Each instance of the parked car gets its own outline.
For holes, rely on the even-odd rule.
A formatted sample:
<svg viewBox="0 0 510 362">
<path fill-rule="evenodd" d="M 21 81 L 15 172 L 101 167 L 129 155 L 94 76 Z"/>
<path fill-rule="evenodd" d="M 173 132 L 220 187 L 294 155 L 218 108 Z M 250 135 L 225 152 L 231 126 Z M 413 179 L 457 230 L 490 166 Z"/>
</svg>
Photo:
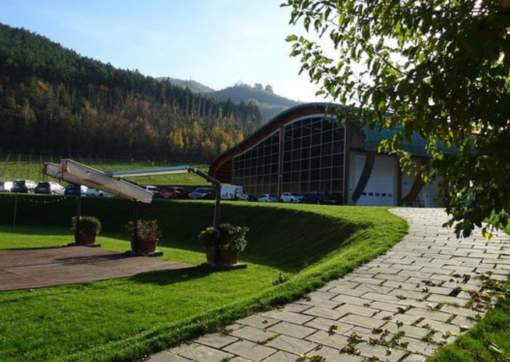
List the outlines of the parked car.
<svg viewBox="0 0 510 362">
<path fill-rule="evenodd" d="M 67 185 L 64 191 L 64 195 L 71 196 L 78 196 L 78 195 L 81 190 L 81 196 L 86 196 L 87 194 L 88 187 L 83 185 L 80 186 L 72 184 L 68 184 L 70 185 Z"/>
<path fill-rule="evenodd" d="M 88 188 L 86 192 L 86 196 L 91 197 L 89 196 L 106 197 L 112 197 L 116 196 L 112 194 L 95 188 Z"/>
<path fill-rule="evenodd" d="M 9 181 L 0 181 L 0 192 L 11 192 L 12 186 L 13 186 L 13 182 Z"/>
<path fill-rule="evenodd" d="M 161 191 L 158 187 L 150 185 L 140 185 L 138 186 L 144 189 L 153 193 L 153 197 L 160 197 L 160 191 Z"/>
<path fill-rule="evenodd" d="M 338 198 L 334 195 L 333 195 L 326 191 L 320 190 L 315 190 L 317 191 L 312 191 L 304 195 L 304 198 L 306 203 L 317 204 L 338 204 Z"/>
<path fill-rule="evenodd" d="M 201 188 L 197 188 L 192 192 L 189 194 L 189 198 L 192 199 L 215 199 L 215 194 L 213 189 L 211 188 L 207 188 L 203 187 Z"/>
<path fill-rule="evenodd" d="M 262 194 L 262 196 L 258 198 L 258 201 L 261 202 L 277 202 L 278 200 L 278 199 L 277 195 L 273 194 L 265 193 L 267 194 Z"/>
<path fill-rule="evenodd" d="M 15 182 L 14 180 L 11 190 L 11 192 L 22 193 L 33 193 L 37 185 L 34 180 L 16 180 Z"/>
<path fill-rule="evenodd" d="M 168 187 L 160 191 L 160 195 L 162 198 L 181 199 L 187 199 L 189 195 L 189 191 L 185 188 L 181 187 Z"/>
<path fill-rule="evenodd" d="M 56 182 L 47 181 L 43 181 L 38 184 L 37 185 L 34 190 L 35 193 L 43 194 L 60 195 L 64 195 L 65 188 L 63 186 Z"/>
<path fill-rule="evenodd" d="M 280 197 L 280 201 L 282 202 L 289 203 L 302 203 L 304 200 L 304 196 L 301 194 L 293 192 L 283 192 Z"/>
<path fill-rule="evenodd" d="M 245 190 L 242 186 L 236 185 L 223 185 L 221 189 L 221 199 L 232 200 L 241 200 L 248 201 L 249 197 Z"/>
</svg>

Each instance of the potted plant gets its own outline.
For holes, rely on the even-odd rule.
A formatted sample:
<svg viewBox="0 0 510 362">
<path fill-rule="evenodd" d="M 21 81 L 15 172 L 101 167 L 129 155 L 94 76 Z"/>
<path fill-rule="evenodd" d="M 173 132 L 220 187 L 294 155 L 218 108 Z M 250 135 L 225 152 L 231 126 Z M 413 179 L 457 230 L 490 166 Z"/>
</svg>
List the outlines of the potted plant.
<svg viewBox="0 0 510 362">
<path fill-rule="evenodd" d="M 141 219 L 137 221 L 137 238 L 135 238 L 135 230 L 133 221 L 128 222 L 126 226 L 126 230 L 131 237 L 131 250 L 136 254 L 140 254 L 144 255 L 149 254 L 155 252 L 157 243 L 162 235 L 160 231 L 156 220 L 143 220 Z"/>
<path fill-rule="evenodd" d="M 219 258 L 218 263 L 232 265 L 237 263 L 239 259 L 239 253 L 245 249 L 247 245 L 246 235 L 249 230 L 247 227 L 237 226 L 228 223 L 224 223 L 219 226 L 219 230 L 217 230 L 213 227 L 209 227 L 202 231 L 198 236 L 199 243 L 206 247 L 206 255 L 208 263 L 216 263 L 216 253 L 215 246 L 217 240 L 219 247 Z"/>
<path fill-rule="evenodd" d="M 77 245 L 94 245 L 96 237 L 99 233 L 101 229 L 101 224 L 99 220 L 95 217 L 91 216 L 80 216 L 79 221 L 77 227 L 76 217 L 71 218 L 71 229 L 76 236 L 76 228 L 78 228 L 78 237 L 76 241 Z"/>
</svg>

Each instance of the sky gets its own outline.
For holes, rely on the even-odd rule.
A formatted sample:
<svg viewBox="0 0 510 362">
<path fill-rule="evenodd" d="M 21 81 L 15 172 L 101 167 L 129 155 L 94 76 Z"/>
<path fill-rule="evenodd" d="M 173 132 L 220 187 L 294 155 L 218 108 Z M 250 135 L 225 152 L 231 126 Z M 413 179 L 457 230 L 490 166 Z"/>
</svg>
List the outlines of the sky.
<svg viewBox="0 0 510 362">
<path fill-rule="evenodd" d="M 120 0 L 0 0 L 0 22 L 13 27 L 23 28 L 44 36 L 82 55 L 110 64 L 118 68 L 136 70 L 145 75 L 155 77 L 169 77 L 197 81 L 216 90 L 222 89 L 239 83 L 271 85 L 276 94 L 302 102 L 324 101 L 323 97 L 315 97 L 318 86 L 310 83 L 307 74 L 298 75 L 301 64 L 298 58 L 290 58 L 291 44 L 284 40 L 290 34 L 304 34 L 302 26 L 289 26 L 290 9 L 279 7 L 283 0 Z"/>
</svg>

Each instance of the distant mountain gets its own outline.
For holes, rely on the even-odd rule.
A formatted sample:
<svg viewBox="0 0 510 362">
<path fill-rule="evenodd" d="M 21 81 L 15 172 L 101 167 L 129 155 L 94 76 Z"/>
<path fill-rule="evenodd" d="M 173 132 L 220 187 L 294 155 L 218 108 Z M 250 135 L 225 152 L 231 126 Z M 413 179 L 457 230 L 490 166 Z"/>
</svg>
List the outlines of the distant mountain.
<svg viewBox="0 0 510 362">
<path fill-rule="evenodd" d="M 195 93 L 201 93 L 208 97 L 223 101 L 230 101 L 236 104 L 250 104 L 257 105 L 264 120 L 268 121 L 280 113 L 301 103 L 278 95 L 274 93 L 270 84 L 264 87 L 260 84 L 256 84 L 252 86 L 245 84 L 239 84 L 217 91 L 194 80 L 184 80 L 167 77 L 161 77 L 157 80 L 163 81 L 167 81 L 177 86 L 186 88 Z"/>
<path fill-rule="evenodd" d="M 193 80 L 184 80 L 175 78 L 167 77 L 159 77 L 158 80 L 163 81 L 167 81 L 175 85 L 183 88 L 187 88 L 194 93 L 200 93 L 204 94 L 212 92 L 214 92 L 214 89 Z"/>
<path fill-rule="evenodd" d="M 229 87 L 222 90 L 209 93 L 208 96 L 219 100 L 225 101 L 229 99 L 233 102 L 238 104 L 242 103 L 247 104 L 254 104 L 259 107 L 262 117 L 267 121 L 271 119 L 280 113 L 292 107 L 300 104 L 300 103 L 278 95 L 273 93 L 272 89 L 269 85 L 264 88 L 259 84 L 257 84 L 253 87 L 245 84 L 239 84 L 232 87 Z"/>
</svg>

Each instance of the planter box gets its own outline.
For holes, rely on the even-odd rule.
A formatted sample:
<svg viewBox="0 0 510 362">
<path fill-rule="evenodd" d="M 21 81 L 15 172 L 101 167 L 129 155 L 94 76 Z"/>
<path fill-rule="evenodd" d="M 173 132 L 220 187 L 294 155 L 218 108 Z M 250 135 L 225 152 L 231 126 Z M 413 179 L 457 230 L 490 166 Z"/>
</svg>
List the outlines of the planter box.
<svg viewBox="0 0 510 362">
<path fill-rule="evenodd" d="M 225 250 L 220 249 L 219 252 L 219 264 L 234 265 L 238 263 L 239 255 L 239 251 Z M 215 248 L 213 247 L 210 247 L 206 248 L 206 254 L 207 262 L 210 263 L 214 263 L 216 262 L 215 257 Z"/>
<path fill-rule="evenodd" d="M 135 243 L 134 238 L 131 238 L 131 248 L 132 252 L 136 254 L 140 254 L 144 255 L 154 253 L 156 250 L 157 240 L 143 240 L 139 239 L 137 245 L 135 245 Z"/>
<path fill-rule="evenodd" d="M 80 233 L 78 239 L 78 245 L 88 246 L 93 245 L 95 244 L 96 236 L 98 234 L 92 233 Z"/>
</svg>

